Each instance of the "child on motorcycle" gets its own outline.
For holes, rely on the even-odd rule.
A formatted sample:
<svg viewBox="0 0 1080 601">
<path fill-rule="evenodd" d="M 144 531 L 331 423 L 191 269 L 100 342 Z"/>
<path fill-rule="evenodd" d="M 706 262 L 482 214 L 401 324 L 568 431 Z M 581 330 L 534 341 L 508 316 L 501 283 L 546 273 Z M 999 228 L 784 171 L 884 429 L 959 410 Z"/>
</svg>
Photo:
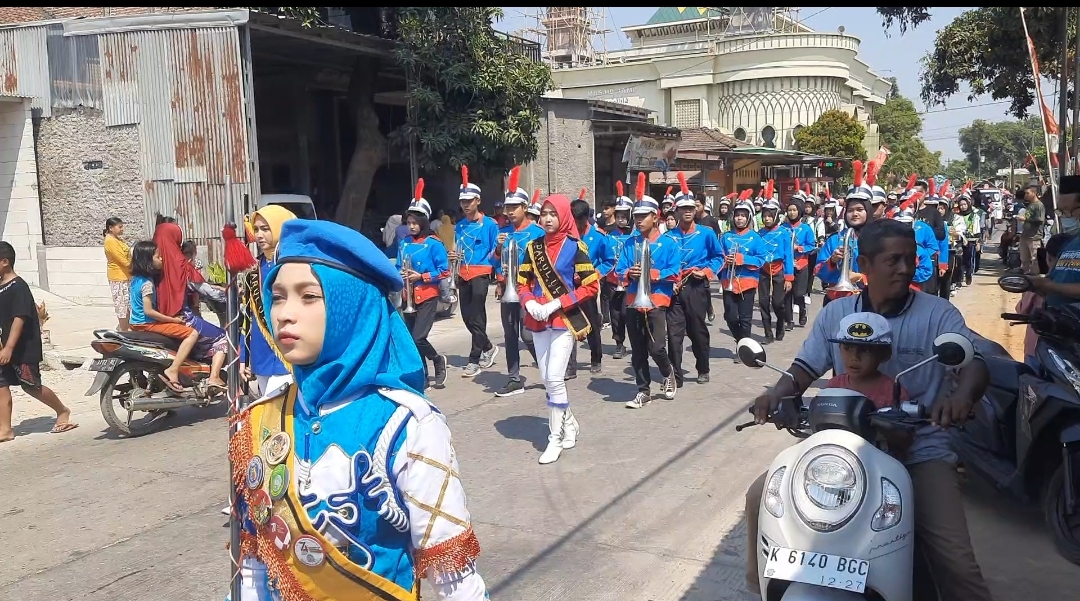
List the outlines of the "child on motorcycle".
<svg viewBox="0 0 1080 601">
<path fill-rule="evenodd" d="M 199 330 L 182 315 L 170 316 L 163 313 L 158 309 L 156 283 L 162 271 L 163 263 L 157 244 L 152 241 L 142 241 L 136 244 L 132 254 L 132 270 L 131 319 L 132 329 L 138 331 L 148 331 L 181 341 L 171 366 L 163 372 L 161 379 L 173 392 L 183 392 L 179 381 L 179 368 L 190 355 L 200 340 Z M 225 348 L 214 339 L 206 354 L 213 368 L 207 382 L 208 386 L 223 389 L 227 386 L 218 374 L 225 358 Z"/>
<path fill-rule="evenodd" d="M 858 312 L 845 317 L 840 323 L 840 328 L 830 342 L 839 345 L 840 353 L 845 369 L 844 373 L 835 376 L 827 383 L 826 388 L 843 388 L 859 392 L 872 402 L 877 409 L 890 406 L 893 401 L 893 392 L 894 380 L 879 371 L 879 366 L 889 360 L 892 354 L 892 332 L 888 321 L 878 314 L 867 312 Z M 908 400 L 908 392 L 901 387 L 901 401 Z"/>
</svg>

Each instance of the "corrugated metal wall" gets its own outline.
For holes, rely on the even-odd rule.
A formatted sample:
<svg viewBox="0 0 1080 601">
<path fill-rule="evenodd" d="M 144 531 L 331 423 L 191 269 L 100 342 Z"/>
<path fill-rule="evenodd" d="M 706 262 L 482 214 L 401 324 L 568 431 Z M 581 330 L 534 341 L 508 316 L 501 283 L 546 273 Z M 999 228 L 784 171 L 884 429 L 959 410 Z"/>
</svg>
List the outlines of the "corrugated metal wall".
<svg viewBox="0 0 1080 601">
<path fill-rule="evenodd" d="M 103 109 L 107 127 L 138 125 L 147 229 L 152 229 L 157 213 L 175 216 L 188 238 L 211 246 L 211 256 L 217 256 L 226 200 L 226 182 L 230 182 L 237 204 L 249 190 L 248 143 L 238 29 L 234 27 L 191 28 L 64 36 L 62 26 L 56 31 L 43 27 L 0 29 L 0 95 L 30 97 L 45 117 L 51 115 L 51 107 L 85 106 Z"/>
<path fill-rule="evenodd" d="M 52 98 L 46 39 L 47 35 L 45 26 L 7 29 L 0 30 L 0 96 L 32 98 L 31 107 L 39 110 L 43 116 L 51 116 Z"/>
<path fill-rule="evenodd" d="M 249 190 L 247 138 L 240 65 L 238 31 L 234 28 L 153 31 L 139 31 L 99 35 L 99 45 L 103 77 L 105 123 L 111 126 L 138 124 L 147 221 L 151 224 L 157 213 L 176 216 L 187 237 L 205 241 L 219 238 L 226 198 L 225 182 L 231 180 L 237 200 Z"/>
</svg>

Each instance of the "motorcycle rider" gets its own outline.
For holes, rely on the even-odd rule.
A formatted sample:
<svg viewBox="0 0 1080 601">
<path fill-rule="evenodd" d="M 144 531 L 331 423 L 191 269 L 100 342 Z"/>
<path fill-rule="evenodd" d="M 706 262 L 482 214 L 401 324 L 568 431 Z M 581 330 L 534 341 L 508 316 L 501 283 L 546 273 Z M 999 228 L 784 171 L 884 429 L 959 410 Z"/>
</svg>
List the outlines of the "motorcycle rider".
<svg viewBox="0 0 1080 601">
<path fill-rule="evenodd" d="M 830 369 L 843 374 L 844 366 L 838 346 L 828 344 L 846 315 L 858 312 L 874 312 L 886 318 L 893 333 L 892 358 L 881 365 L 881 372 L 891 376 L 932 354 L 932 341 L 942 333 L 956 333 L 973 338 L 959 310 L 945 299 L 909 289 L 915 268 L 916 248 L 913 229 L 895 220 L 872 220 L 863 230 L 857 263 L 870 284 L 861 294 L 836 299 L 818 313 L 808 336 L 788 371 L 793 378 L 781 377 L 769 391 L 755 399 L 753 410 L 757 423 L 763 423 L 779 405 L 782 397 L 800 395 Z M 912 478 L 916 541 L 928 563 L 942 601 L 975 601 L 992 599 L 971 546 L 955 464 L 957 460 L 944 427 L 963 422 L 988 385 L 990 372 L 976 351 L 976 360 L 956 373 L 956 386 L 938 399 L 946 368 L 934 362 L 908 375 L 903 382 L 912 399 L 929 408 L 933 424 L 919 429 L 903 459 Z M 750 590 L 758 590 L 757 549 L 758 514 L 765 478 L 764 474 L 747 490 L 746 509 L 748 545 L 747 580 Z"/>
<path fill-rule="evenodd" d="M 1045 296 L 1045 306 L 1052 307 L 1080 301 L 1080 224 L 1077 219 L 1080 215 L 1080 176 L 1067 176 L 1061 178 L 1057 210 L 1060 216 L 1062 231 L 1072 235 L 1071 240 L 1064 245 L 1056 263 L 1046 277 L 1028 276 L 1034 290 Z"/>
</svg>

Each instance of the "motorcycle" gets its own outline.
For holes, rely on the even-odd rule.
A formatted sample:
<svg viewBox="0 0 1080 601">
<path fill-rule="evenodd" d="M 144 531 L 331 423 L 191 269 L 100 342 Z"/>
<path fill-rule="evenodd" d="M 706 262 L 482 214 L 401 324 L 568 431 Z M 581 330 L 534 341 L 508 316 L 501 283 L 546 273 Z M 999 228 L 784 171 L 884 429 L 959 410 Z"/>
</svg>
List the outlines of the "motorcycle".
<svg viewBox="0 0 1080 601">
<path fill-rule="evenodd" d="M 1080 463 L 1080 309 L 1075 304 L 1039 309 L 1027 315 L 1003 313 L 1001 317 L 1015 325 L 1029 325 L 1040 336 L 1036 348 L 1038 370 L 1004 356 L 985 355 L 991 378 L 990 386 L 963 432 L 953 433 L 956 451 L 966 465 L 1018 499 L 1040 502 L 1044 517 L 1059 553 L 1074 564 L 1080 565 Z M 1020 293 L 1030 289 L 1031 283 L 1025 276 L 1004 276 L 998 283 L 1006 291 Z"/>
<path fill-rule="evenodd" d="M 162 427 L 165 419 L 173 409 L 190 406 L 204 407 L 221 402 L 226 397 L 217 389 L 206 385 L 211 369 L 210 364 L 189 359 L 182 364 L 179 371 L 179 382 L 184 388 L 184 392 L 173 392 L 161 378 L 174 359 L 180 341 L 150 332 L 128 331 L 96 330 L 91 347 L 102 356 L 90 363 L 89 370 L 96 373 L 95 379 L 85 397 L 100 393 L 100 407 L 103 417 L 110 427 L 129 437 L 146 435 Z"/>
<path fill-rule="evenodd" d="M 778 427 L 810 432 L 809 437 L 778 454 L 768 471 L 759 514 L 757 546 L 760 593 L 763 601 L 878 599 L 885 601 L 911 601 L 915 596 L 914 512 L 910 506 L 913 487 L 906 466 L 883 450 L 885 436 L 914 436 L 917 429 L 930 423 L 924 408 L 914 402 L 900 402 L 900 378 L 934 361 L 959 369 L 974 359 L 974 347 L 965 336 L 949 332 L 934 339 L 933 355 L 896 375 L 892 406 L 880 409 L 860 393 L 846 389 L 822 389 L 803 411 L 801 398 L 788 398 L 768 421 Z M 751 338 L 738 341 L 737 350 L 740 361 L 751 368 L 768 368 L 792 379 L 791 374 L 767 363 L 764 348 Z M 752 421 L 735 427 L 738 432 L 756 424 Z"/>
</svg>

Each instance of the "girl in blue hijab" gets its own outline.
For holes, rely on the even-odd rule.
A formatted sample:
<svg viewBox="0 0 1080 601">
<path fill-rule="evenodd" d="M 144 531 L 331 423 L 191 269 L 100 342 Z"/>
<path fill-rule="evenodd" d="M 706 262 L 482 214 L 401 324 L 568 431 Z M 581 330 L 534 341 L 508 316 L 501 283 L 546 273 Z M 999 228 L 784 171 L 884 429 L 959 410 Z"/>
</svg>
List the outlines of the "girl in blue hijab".
<svg viewBox="0 0 1080 601">
<path fill-rule="evenodd" d="M 253 403 L 232 454 L 244 499 L 247 544 L 243 545 L 243 601 L 267 601 L 278 598 L 329 601 L 378 597 L 404 601 L 419 598 L 419 578 L 429 578 L 439 600 L 476 601 L 487 598 L 486 585 L 474 566 L 479 551 L 445 417 L 422 396 L 425 382 L 423 363 L 404 322 L 388 298 L 403 287 L 400 274 L 378 248 L 357 231 L 329 222 L 297 219 L 283 224 L 275 264 L 264 282 L 263 301 L 275 344 L 292 369 L 295 382 Z"/>
</svg>

